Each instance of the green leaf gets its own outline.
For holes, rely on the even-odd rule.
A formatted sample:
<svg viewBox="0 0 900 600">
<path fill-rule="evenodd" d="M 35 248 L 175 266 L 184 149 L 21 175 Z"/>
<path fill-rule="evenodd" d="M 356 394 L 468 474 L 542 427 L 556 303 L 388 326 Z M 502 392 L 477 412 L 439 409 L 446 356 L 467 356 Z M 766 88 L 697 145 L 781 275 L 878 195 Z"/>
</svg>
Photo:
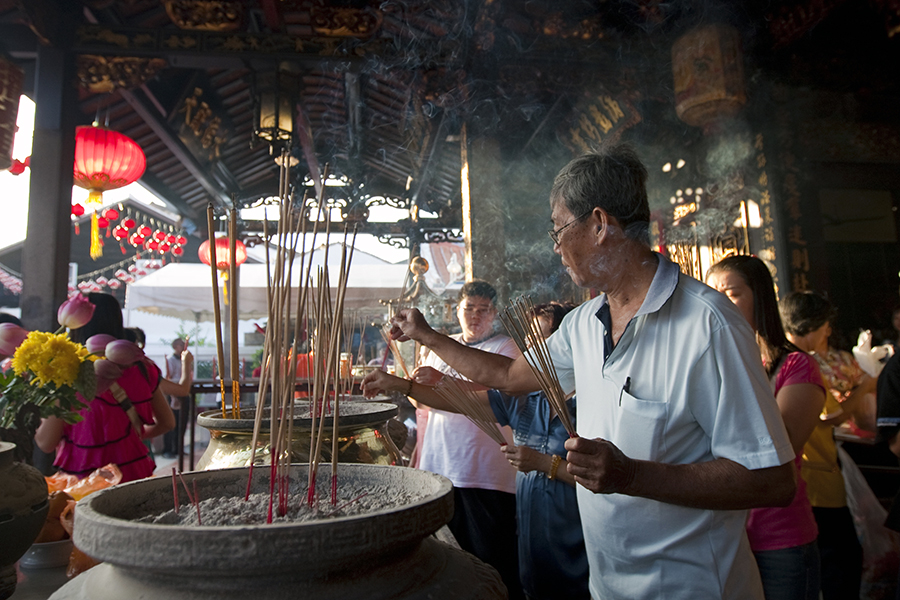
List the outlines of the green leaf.
<svg viewBox="0 0 900 600">
<path fill-rule="evenodd" d="M 91 400 L 96 396 L 97 382 L 93 362 L 89 361 L 83 361 L 80 366 L 78 375 L 75 384 L 75 389 L 79 391 L 86 400 Z"/>
</svg>

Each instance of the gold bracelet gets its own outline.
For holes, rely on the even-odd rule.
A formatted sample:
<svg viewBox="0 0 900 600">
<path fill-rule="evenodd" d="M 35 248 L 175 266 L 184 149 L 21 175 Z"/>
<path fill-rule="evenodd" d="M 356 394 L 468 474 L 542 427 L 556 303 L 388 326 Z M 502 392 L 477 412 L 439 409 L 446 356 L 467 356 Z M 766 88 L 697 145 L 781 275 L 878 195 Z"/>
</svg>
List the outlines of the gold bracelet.
<svg viewBox="0 0 900 600">
<path fill-rule="evenodd" d="M 411 396 L 412 389 L 413 383 L 412 379 L 409 379 L 407 388 L 405 392 L 405 394 L 407 397 Z"/>
<path fill-rule="evenodd" d="M 554 454 L 551 458 L 551 465 L 547 476 L 550 481 L 556 479 L 557 473 L 558 468 L 562 460 L 560 456 Z"/>
</svg>

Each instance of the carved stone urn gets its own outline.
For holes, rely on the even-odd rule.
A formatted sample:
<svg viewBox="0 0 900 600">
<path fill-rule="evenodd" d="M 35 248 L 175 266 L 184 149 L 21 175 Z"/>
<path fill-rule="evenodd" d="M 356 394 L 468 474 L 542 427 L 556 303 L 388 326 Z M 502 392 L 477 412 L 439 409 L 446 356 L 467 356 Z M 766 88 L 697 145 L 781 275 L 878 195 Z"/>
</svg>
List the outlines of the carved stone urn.
<svg viewBox="0 0 900 600">
<path fill-rule="evenodd" d="M 360 464 L 340 464 L 337 487 L 355 495 L 365 489 L 374 502 L 355 514 L 334 516 L 326 509 L 310 520 L 238 525 L 213 525 L 207 517 L 199 524 L 176 524 L 171 512 L 160 520 L 149 522 L 142 520 L 174 508 L 171 478 L 146 479 L 99 491 L 78 502 L 73 542 L 86 554 L 105 562 L 68 582 L 50 600 L 108 600 L 126 598 L 156 598 L 170 600 L 243 600 L 247 598 L 338 600 L 361 597 L 370 600 L 490 600 L 507 598 L 506 589 L 495 570 L 471 555 L 437 540 L 431 535 L 449 520 L 454 509 L 451 481 L 436 474 L 402 467 Z M 243 502 L 248 478 L 248 467 L 184 473 L 185 486 L 210 501 L 208 512 Z M 293 465 L 290 476 L 290 493 L 306 497 L 308 466 Z M 251 490 L 269 495 L 269 468 L 255 468 Z M 331 480 L 330 465 L 320 465 L 318 489 Z M 182 504 L 181 510 L 191 512 L 191 504 Z"/>
<path fill-rule="evenodd" d="M 15 444 L 0 441 L 0 504 L 0 600 L 8 599 L 16 589 L 16 575 L 15 564 L 25 553 L 41 531 L 49 508 L 47 483 L 39 470 L 25 463 L 14 461 Z"/>
</svg>

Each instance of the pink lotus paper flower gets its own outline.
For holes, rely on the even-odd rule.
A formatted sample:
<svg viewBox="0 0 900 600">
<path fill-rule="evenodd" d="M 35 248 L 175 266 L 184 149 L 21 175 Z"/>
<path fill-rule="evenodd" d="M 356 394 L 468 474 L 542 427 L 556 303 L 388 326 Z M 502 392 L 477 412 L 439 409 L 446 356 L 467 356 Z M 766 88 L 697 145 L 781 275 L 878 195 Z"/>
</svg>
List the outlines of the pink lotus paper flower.
<svg viewBox="0 0 900 600">
<path fill-rule="evenodd" d="M 117 340 L 117 338 L 108 334 L 97 334 L 92 336 L 86 340 L 85 345 L 90 353 L 98 355 L 104 355 L 106 346 L 110 343 Z"/>
<path fill-rule="evenodd" d="M 61 326 L 73 329 L 82 327 L 90 321 L 96 307 L 83 294 L 77 294 L 72 297 L 61 304 L 58 310 L 58 320 Z"/>
<path fill-rule="evenodd" d="M 108 359 L 100 359 L 94 362 L 94 370 L 97 380 L 97 389 L 96 394 L 100 394 L 104 391 L 124 373 L 122 367 Z"/>
<path fill-rule="evenodd" d="M 0 356 L 12 356 L 17 348 L 27 337 L 29 332 L 21 327 L 12 323 L 7 322 L 0 324 Z"/>
<path fill-rule="evenodd" d="M 121 366 L 107 359 L 99 359 L 94 362 L 94 370 L 96 375 L 106 379 L 115 380 L 122 376 L 123 372 L 124 372 Z"/>
<path fill-rule="evenodd" d="M 116 340 L 107 344 L 105 351 L 105 355 L 107 359 L 121 366 L 128 366 L 144 358 L 144 352 L 140 347 L 130 341 L 124 340 Z"/>
</svg>

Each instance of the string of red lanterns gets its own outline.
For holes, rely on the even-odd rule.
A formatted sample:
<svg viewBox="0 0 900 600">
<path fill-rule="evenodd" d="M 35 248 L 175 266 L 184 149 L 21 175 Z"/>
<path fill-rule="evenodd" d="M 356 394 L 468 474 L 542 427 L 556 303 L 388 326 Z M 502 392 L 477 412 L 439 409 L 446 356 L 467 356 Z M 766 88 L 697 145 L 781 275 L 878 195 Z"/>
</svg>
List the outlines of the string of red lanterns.
<svg viewBox="0 0 900 600">
<path fill-rule="evenodd" d="M 168 253 L 175 257 L 182 257 L 188 240 L 182 233 L 167 232 L 159 228 L 154 229 L 144 224 L 138 225 L 137 221 L 130 216 L 126 215 L 117 223 L 112 223 L 120 217 L 121 211 L 114 208 L 109 208 L 101 212 L 96 220 L 98 229 L 106 229 L 105 237 L 112 237 L 118 242 L 122 253 L 127 254 L 126 243 L 140 251 L 148 251 L 162 256 Z M 78 218 L 84 215 L 85 207 L 77 203 L 72 205 L 71 213 L 76 235 L 80 234 Z"/>
</svg>

